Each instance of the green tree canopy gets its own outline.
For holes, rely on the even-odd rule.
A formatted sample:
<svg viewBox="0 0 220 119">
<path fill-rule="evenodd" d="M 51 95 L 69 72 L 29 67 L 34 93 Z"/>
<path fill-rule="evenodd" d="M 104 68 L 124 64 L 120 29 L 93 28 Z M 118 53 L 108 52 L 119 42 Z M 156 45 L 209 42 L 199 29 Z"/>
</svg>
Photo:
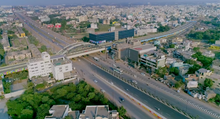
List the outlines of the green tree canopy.
<svg viewBox="0 0 220 119">
<path fill-rule="evenodd" d="M 213 85 L 213 81 L 210 79 L 206 78 L 204 82 L 204 86 L 207 87 L 212 87 Z"/>
<path fill-rule="evenodd" d="M 122 105 L 121 107 L 119 107 L 117 111 L 118 111 L 120 116 L 122 116 L 126 114 L 126 111 Z"/>
</svg>

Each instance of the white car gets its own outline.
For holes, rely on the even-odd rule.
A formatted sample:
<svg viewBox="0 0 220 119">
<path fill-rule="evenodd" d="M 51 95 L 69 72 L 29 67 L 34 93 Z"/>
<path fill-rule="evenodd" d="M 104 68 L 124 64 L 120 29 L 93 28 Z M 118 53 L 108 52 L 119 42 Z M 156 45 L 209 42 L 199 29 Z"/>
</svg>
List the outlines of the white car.
<svg viewBox="0 0 220 119">
<path fill-rule="evenodd" d="M 96 83 L 99 81 L 95 80 L 93 81 Z"/>
<path fill-rule="evenodd" d="M 144 72 L 143 74 L 142 72 L 141 75 L 145 76 Z"/>
</svg>

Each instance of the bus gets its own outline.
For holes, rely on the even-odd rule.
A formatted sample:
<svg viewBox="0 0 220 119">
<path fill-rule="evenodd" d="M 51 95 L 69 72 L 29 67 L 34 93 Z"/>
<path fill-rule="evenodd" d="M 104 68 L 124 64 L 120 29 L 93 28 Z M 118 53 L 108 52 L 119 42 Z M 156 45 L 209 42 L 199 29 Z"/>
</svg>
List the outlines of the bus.
<svg viewBox="0 0 220 119">
<path fill-rule="evenodd" d="M 114 71 L 120 74 L 124 73 L 122 72 L 124 71 L 119 68 L 121 67 L 117 67 L 113 69 Z"/>
</svg>

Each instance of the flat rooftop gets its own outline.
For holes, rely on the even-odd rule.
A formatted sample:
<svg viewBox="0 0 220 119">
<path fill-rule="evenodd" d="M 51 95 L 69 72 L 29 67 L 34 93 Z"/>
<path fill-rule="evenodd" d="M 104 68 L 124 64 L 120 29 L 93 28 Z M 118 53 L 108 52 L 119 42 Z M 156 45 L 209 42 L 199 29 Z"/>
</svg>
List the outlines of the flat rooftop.
<svg viewBox="0 0 220 119">
<path fill-rule="evenodd" d="M 113 31 L 103 31 L 92 33 L 89 34 L 97 34 L 95 35 L 99 34 L 110 33 L 117 31 L 123 31 L 128 29 L 120 28 L 118 28 Z"/>
<path fill-rule="evenodd" d="M 71 60 L 67 59 L 63 59 L 65 60 L 61 59 L 59 60 L 55 60 L 53 61 L 53 65 L 56 66 L 67 64 L 71 63 Z"/>
<path fill-rule="evenodd" d="M 58 118 L 62 118 L 63 115 L 67 107 L 67 105 L 53 105 L 50 109 L 49 111 L 54 111 L 51 117 L 50 115 L 49 117 Z"/>
<path fill-rule="evenodd" d="M 137 51 L 141 51 L 142 50 L 154 48 L 156 46 L 154 46 L 150 44 L 144 44 L 146 45 L 142 45 L 134 47 L 132 49 Z"/>
</svg>

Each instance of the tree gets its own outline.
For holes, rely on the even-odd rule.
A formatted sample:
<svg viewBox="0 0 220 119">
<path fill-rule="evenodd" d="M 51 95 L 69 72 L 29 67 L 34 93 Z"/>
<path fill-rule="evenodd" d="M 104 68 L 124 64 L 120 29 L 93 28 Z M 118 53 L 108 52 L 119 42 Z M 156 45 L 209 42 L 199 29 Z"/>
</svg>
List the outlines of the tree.
<svg viewBox="0 0 220 119">
<path fill-rule="evenodd" d="M 95 97 L 95 93 L 93 92 L 92 92 L 88 94 L 89 99 L 93 99 Z"/>
<path fill-rule="evenodd" d="M 162 77 L 168 72 L 166 67 L 160 67 L 156 70 L 156 74 L 157 74 L 161 77 Z"/>
<path fill-rule="evenodd" d="M 196 71 L 200 69 L 202 67 L 200 65 L 196 64 L 194 64 L 193 67 L 190 67 L 187 73 L 188 74 L 194 74 L 195 72 Z"/>
<path fill-rule="evenodd" d="M 78 94 L 72 99 L 76 102 L 79 102 L 81 100 L 81 96 L 82 95 Z"/>
<path fill-rule="evenodd" d="M 43 96 L 42 99 L 42 103 L 46 103 L 49 99 L 49 96 Z"/>
<path fill-rule="evenodd" d="M 53 74 L 51 72 L 49 75 L 50 78 L 53 78 Z"/>
<path fill-rule="evenodd" d="M 43 52 L 47 51 L 47 47 L 44 45 L 43 44 L 39 50 L 42 52 Z"/>
<path fill-rule="evenodd" d="M 198 47 L 194 47 L 193 50 L 195 52 L 199 52 L 200 50 L 200 48 Z"/>
<path fill-rule="evenodd" d="M 168 25 L 164 26 L 160 25 L 158 29 L 157 27 L 157 31 L 160 32 L 165 32 L 170 30 L 170 27 Z"/>
<path fill-rule="evenodd" d="M 126 113 L 126 111 L 122 105 L 121 107 L 119 107 L 117 111 L 118 111 L 120 116 L 124 116 Z"/>
<path fill-rule="evenodd" d="M 212 87 L 213 85 L 213 81 L 210 79 L 206 78 L 204 82 L 204 86 L 207 87 Z"/>
<path fill-rule="evenodd" d="M 46 115 L 50 113 L 49 112 L 50 106 L 47 104 L 41 104 L 37 110 L 37 114 L 36 119 L 41 119 L 45 118 Z"/>
<path fill-rule="evenodd" d="M 171 48 L 175 48 L 175 44 L 171 44 L 170 47 Z"/>
<path fill-rule="evenodd" d="M 33 118 L 33 110 L 27 109 L 25 109 L 21 111 L 21 118 L 24 119 L 29 119 Z"/>
<path fill-rule="evenodd" d="M 89 42 L 89 38 L 85 36 L 81 39 L 85 42 Z"/>
<path fill-rule="evenodd" d="M 174 67 L 170 68 L 170 73 L 172 73 L 176 75 L 179 75 L 179 71 L 177 67 Z"/>
<path fill-rule="evenodd" d="M 182 85 L 182 81 L 181 80 L 177 82 L 176 82 L 174 87 L 176 88 L 180 88 Z"/>
</svg>

